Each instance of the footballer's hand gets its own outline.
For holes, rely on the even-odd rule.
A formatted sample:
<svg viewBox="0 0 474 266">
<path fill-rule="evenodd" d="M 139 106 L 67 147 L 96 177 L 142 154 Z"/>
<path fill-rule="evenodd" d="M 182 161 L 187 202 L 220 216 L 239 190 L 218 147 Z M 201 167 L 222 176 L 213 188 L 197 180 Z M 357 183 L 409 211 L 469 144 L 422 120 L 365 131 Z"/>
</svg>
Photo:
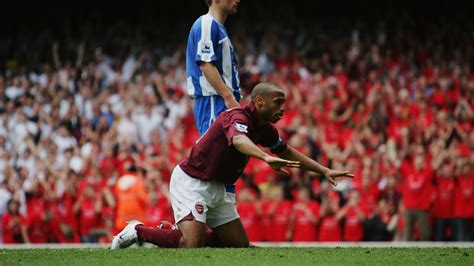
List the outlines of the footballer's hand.
<svg viewBox="0 0 474 266">
<path fill-rule="evenodd" d="M 300 162 L 298 161 L 294 161 L 286 160 L 278 157 L 274 157 L 269 155 L 265 157 L 265 162 L 273 169 L 285 175 L 289 175 L 289 172 L 282 167 L 290 167 L 299 168 L 300 166 Z"/>
<path fill-rule="evenodd" d="M 354 174 L 348 172 L 350 171 L 343 171 L 328 169 L 328 170 L 321 174 L 333 185 L 336 186 L 337 184 L 336 179 L 342 177 L 354 178 Z"/>
<path fill-rule="evenodd" d="M 224 97 L 225 104 L 228 109 L 235 108 L 240 106 L 236 99 L 234 98 L 233 94 L 229 94 Z"/>
</svg>

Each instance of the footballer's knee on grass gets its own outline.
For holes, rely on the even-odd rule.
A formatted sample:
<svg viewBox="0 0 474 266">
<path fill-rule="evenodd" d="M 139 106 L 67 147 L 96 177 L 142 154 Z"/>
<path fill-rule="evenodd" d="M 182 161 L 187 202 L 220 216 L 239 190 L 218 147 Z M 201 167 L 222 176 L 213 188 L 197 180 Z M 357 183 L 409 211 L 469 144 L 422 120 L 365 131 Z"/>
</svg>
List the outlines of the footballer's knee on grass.
<svg viewBox="0 0 474 266">
<path fill-rule="evenodd" d="M 219 238 L 225 245 L 225 246 L 234 247 L 244 248 L 249 247 L 249 240 L 245 230 L 242 224 L 240 219 L 236 219 L 220 226 L 218 226 L 212 230 L 217 234 Z"/>
<path fill-rule="evenodd" d="M 194 220 L 189 221 L 180 221 L 178 224 L 178 228 L 181 232 L 182 236 L 179 243 L 179 247 L 188 248 L 192 248 L 203 247 L 205 243 L 205 224 L 201 222 Z"/>
</svg>

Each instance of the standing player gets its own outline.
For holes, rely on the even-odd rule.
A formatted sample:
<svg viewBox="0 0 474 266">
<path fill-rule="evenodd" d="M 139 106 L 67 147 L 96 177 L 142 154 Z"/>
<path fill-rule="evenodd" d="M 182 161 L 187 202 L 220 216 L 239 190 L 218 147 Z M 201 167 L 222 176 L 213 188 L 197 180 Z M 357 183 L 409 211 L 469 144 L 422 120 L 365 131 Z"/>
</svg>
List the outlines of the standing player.
<svg viewBox="0 0 474 266">
<path fill-rule="evenodd" d="M 187 44 L 186 59 L 187 91 L 190 96 L 195 99 L 194 108 L 194 114 L 199 134 L 202 136 L 216 119 L 220 113 L 228 108 L 238 107 L 240 98 L 239 77 L 234 49 L 229 38 L 224 24 L 228 16 L 236 13 L 239 0 L 205 0 L 209 8 L 208 13 L 198 18 L 193 25 L 190 31 Z M 235 193 L 235 188 L 232 183 L 226 186 L 226 190 L 231 193 Z"/>
<path fill-rule="evenodd" d="M 254 157 L 264 161 L 275 170 L 288 174 L 284 167 L 297 167 L 323 175 L 330 182 L 335 185 L 337 177 L 354 177 L 349 172 L 332 170 L 323 166 L 289 146 L 279 138 L 278 131 L 272 124 L 280 120 L 284 112 L 285 93 L 274 84 L 266 83 L 261 83 L 254 88 L 251 95 L 252 103 L 242 108 L 234 108 L 222 113 L 192 149 L 190 156 L 175 167 L 171 178 L 170 193 L 175 219 L 179 230 L 172 230 L 147 227 L 138 221 L 132 221 L 113 239 L 111 249 L 125 248 L 137 241 L 145 241 L 161 247 L 194 247 L 211 246 L 210 238 L 221 242 L 224 246 L 239 247 L 249 247 L 249 241 L 234 204 L 225 190 L 225 184 L 233 184 L 242 173 L 250 157 Z M 257 144 L 267 148 L 279 157 L 272 156 L 259 148 Z M 213 235 L 206 235 L 206 223 L 213 231 Z"/>
</svg>

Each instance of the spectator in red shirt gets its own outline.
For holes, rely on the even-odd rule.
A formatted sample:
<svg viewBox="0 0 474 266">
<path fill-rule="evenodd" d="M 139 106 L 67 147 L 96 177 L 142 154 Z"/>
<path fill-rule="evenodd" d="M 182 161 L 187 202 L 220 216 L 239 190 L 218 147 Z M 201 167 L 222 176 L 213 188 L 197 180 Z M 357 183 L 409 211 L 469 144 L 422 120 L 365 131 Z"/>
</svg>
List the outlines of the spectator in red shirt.
<svg viewBox="0 0 474 266">
<path fill-rule="evenodd" d="M 420 240 L 425 241 L 429 241 L 431 236 L 431 229 L 429 221 L 429 212 L 431 201 L 433 186 L 432 188 L 433 171 L 429 166 L 425 166 L 425 158 L 424 154 L 419 153 L 414 155 L 415 156 L 412 163 L 407 163 L 401 168 L 401 172 L 403 180 L 403 201 L 405 209 L 405 226 L 404 239 L 407 241 L 413 239 L 413 229 L 416 223 L 418 223 L 421 233 Z"/>
<path fill-rule="evenodd" d="M 167 200 L 161 200 L 162 196 L 155 192 L 150 192 L 149 195 L 148 202 L 145 207 L 145 211 L 147 224 L 151 227 L 155 227 L 160 225 L 163 220 L 168 220 L 168 215 L 170 207 Z"/>
<path fill-rule="evenodd" d="M 311 199 L 310 195 L 310 191 L 308 187 L 301 187 L 298 191 L 298 197 L 296 202 L 293 206 L 288 227 L 288 231 L 290 235 L 288 238 L 291 239 L 295 242 L 306 242 L 317 241 L 317 225 L 319 218 L 319 203 L 316 201 Z"/>
<path fill-rule="evenodd" d="M 74 200 L 73 196 L 75 192 L 70 192 L 75 189 L 73 185 L 69 185 L 65 194 L 61 198 L 57 200 L 53 207 L 54 216 L 55 216 L 57 220 L 56 228 L 59 237 L 58 242 L 63 243 L 79 243 L 80 239 L 78 230 L 78 226 L 76 217 L 73 212 Z"/>
<path fill-rule="evenodd" d="M 47 186 L 47 183 L 42 181 L 39 178 L 35 178 L 30 189 L 26 194 L 27 204 L 27 214 L 25 224 L 27 228 L 29 240 L 33 243 L 44 243 L 57 242 L 59 238 L 57 229 L 57 224 L 58 218 L 54 216 L 52 192 L 51 188 Z"/>
<path fill-rule="evenodd" d="M 340 209 L 337 215 L 344 218 L 343 224 L 344 232 L 344 241 L 349 241 L 354 242 L 361 241 L 363 237 L 363 224 L 365 219 L 365 215 L 360 205 L 360 194 L 356 189 L 350 192 L 348 201 L 346 205 Z"/>
<path fill-rule="evenodd" d="M 57 229 L 57 217 L 55 217 L 53 212 L 50 208 L 45 209 L 41 212 L 34 213 L 28 216 L 26 221 L 26 225 L 28 229 L 28 235 L 31 243 L 52 243 L 57 242 L 60 238 L 59 233 Z"/>
<path fill-rule="evenodd" d="M 110 209 L 106 208 L 103 212 L 102 217 L 103 215 L 103 223 L 104 225 L 102 231 L 98 236 L 98 242 L 104 244 L 108 243 L 112 243 L 111 242 L 114 236 L 114 231 L 115 227 L 114 218 L 115 218 L 113 213 Z"/>
<path fill-rule="evenodd" d="M 25 218 L 19 212 L 20 203 L 14 199 L 10 199 L 7 204 L 7 212 L 3 215 L 2 220 L 2 225 L 3 243 L 7 244 L 22 243 L 30 243 L 25 224 L 26 224 Z"/>
<path fill-rule="evenodd" d="M 281 242 L 289 240 L 288 229 L 289 219 L 292 208 L 292 202 L 284 198 L 284 192 L 282 186 L 274 187 L 274 191 L 273 198 L 266 204 L 268 204 L 264 214 L 270 220 L 269 226 L 265 228 L 267 240 L 273 242 Z"/>
<path fill-rule="evenodd" d="M 322 202 L 320 214 L 321 214 L 321 220 L 319 230 L 319 236 L 318 240 L 322 242 L 337 242 L 342 241 L 341 225 L 340 221 L 343 216 L 337 215 L 339 208 L 338 202 L 333 199 L 329 199 Z"/>
<path fill-rule="evenodd" d="M 113 153 L 113 147 L 110 146 L 112 145 L 104 145 L 103 152 L 103 154 L 100 158 L 99 164 L 99 168 L 102 173 L 107 173 L 110 177 L 112 174 L 116 169 L 117 162 L 115 157 Z"/>
<path fill-rule="evenodd" d="M 77 218 L 73 210 L 77 195 L 78 175 L 70 171 L 66 170 L 66 171 L 59 172 L 59 178 L 64 181 L 63 185 L 65 190 L 59 190 L 62 194 L 50 198 L 50 202 L 48 208 L 52 213 L 54 234 L 56 238 L 55 241 L 61 243 L 80 243 L 80 238 Z M 59 191 L 53 191 L 49 195 L 57 193 Z M 44 210 L 40 211 L 44 213 Z"/>
<path fill-rule="evenodd" d="M 172 223 L 174 220 L 171 209 L 168 184 L 164 181 L 163 177 L 159 171 L 155 170 L 148 170 L 146 174 L 145 184 L 148 192 L 149 197 L 145 209 L 145 216 L 147 219 L 147 223 L 152 227 L 158 226 L 164 221 Z"/>
<path fill-rule="evenodd" d="M 434 207 L 434 212 L 436 229 L 435 240 L 438 241 L 446 241 L 451 239 L 447 234 L 447 229 L 449 228 L 453 235 L 454 225 L 454 208 L 453 210 L 454 203 L 455 189 L 454 170 L 453 165 L 449 162 L 445 162 L 442 167 L 436 181 L 436 199 Z"/>
<path fill-rule="evenodd" d="M 99 200 L 100 194 L 95 192 L 91 185 L 86 185 L 82 194 L 80 195 L 73 208 L 74 212 L 78 217 L 79 225 L 79 229 L 81 237 L 81 242 L 85 242 L 89 243 L 94 242 L 98 242 L 93 233 L 93 230 L 101 226 L 101 201 Z"/>
<path fill-rule="evenodd" d="M 270 191 L 267 189 L 263 189 L 260 194 L 260 198 L 258 201 L 258 205 L 260 206 L 262 214 L 261 215 L 261 226 L 262 231 L 261 233 L 263 242 L 264 241 L 269 241 L 270 235 L 272 234 L 271 225 L 271 220 L 268 214 L 270 208 L 273 204 L 273 200 L 272 200 Z"/>
<path fill-rule="evenodd" d="M 371 173 L 368 171 L 363 171 L 362 174 L 360 193 L 360 204 L 364 212 L 368 215 L 372 214 L 376 208 L 380 195 L 380 191 L 377 185 L 375 178 L 369 175 Z"/>
<path fill-rule="evenodd" d="M 262 212 L 261 208 L 256 200 L 256 198 L 249 188 L 245 187 L 238 191 L 240 192 L 237 195 L 237 209 L 241 219 L 243 225 L 251 242 L 262 241 L 263 239 L 261 224 L 261 218 Z"/>
<path fill-rule="evenodd" d="M 454 214 L 455 218 L 456 228 L 455 240 L 460 241 L 474 241 L 474 168 L 472 162 L 470 163 L 466 162 L 461 168 L 458 174 L 457 182 L 455 184 Z"/>
</svg>

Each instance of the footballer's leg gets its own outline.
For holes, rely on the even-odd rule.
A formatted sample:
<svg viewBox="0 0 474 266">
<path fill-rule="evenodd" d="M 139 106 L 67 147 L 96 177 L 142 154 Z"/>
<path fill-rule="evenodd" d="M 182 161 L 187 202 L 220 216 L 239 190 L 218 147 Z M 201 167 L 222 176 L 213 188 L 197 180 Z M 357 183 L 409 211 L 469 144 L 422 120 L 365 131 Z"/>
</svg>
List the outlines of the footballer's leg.
<svg viewBox="0 0 474 266">
<path fill-rule="evenodd" d="M 193 218 L 192 220 L 184 220 L 180 221 L 177 225 L 180 232 L 181 232 L 182 236 L 179 242 L 179 247 L 187 248 L 191 248 L 202 247 L 205 245 L 205 236 L 206 226 L 204 223 L 197 221 Z"/>
<path fill-rule="evenodd" d="M 178 223 L 178 229 L 173 228 L 167 229 L 145 226 L 142 222 L 134 221 L 130 222 L 114 239 L 112 243 L 111 249 L 116 249 L 125 248 L 136 242 L 147 242 L 163 248 L 189 248 L 206 246 L 211 247 L 222 247 L 223 245 L 214 232 L 207 230 L 204 223 L 197 221 L 190 215 Z"/>
<path fill-rule="evenodd" d="M 240 219 L 236 206 L 235 195 L 231 195 L 231 193 L 226 192 L 223 185 L 219 188 L 219 195 L 221 196 L 216 207 L 210 210 L 207 214 L 207 223 L 224 246 L 231 247 L 249 247 L 249 242 L 248 237 Z"/>
<path fill-rule="evenodd" d="M 249 240 L 245 230 L 241 222 L 240 218 L 237 219 L 216 227 L 213 230 L 224 244 L 225 246 L 236 247 L 249 247 Z"/>
</svg>

